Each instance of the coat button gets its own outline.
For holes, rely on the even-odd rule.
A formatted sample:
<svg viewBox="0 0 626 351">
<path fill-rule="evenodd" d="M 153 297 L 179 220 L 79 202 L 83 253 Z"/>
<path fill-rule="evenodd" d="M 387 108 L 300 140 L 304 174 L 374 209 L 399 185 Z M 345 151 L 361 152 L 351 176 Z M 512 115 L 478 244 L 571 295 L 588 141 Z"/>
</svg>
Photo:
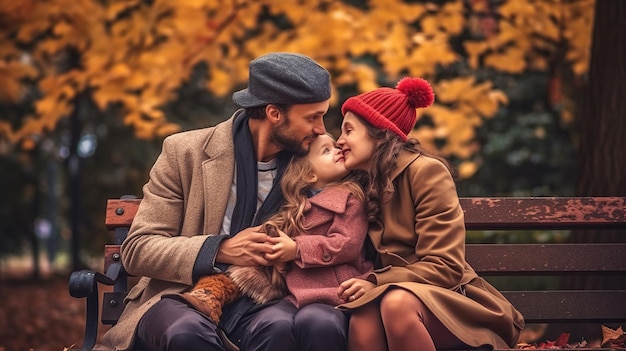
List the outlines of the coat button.
<svg viewBox="0 0 626 351">
<path fill-rule="evenodd" d="M 322 260 L 325 262 L 329 262 L 331 259 L 331 255 L 327 252 L 322 255 Z"/>
</svg>

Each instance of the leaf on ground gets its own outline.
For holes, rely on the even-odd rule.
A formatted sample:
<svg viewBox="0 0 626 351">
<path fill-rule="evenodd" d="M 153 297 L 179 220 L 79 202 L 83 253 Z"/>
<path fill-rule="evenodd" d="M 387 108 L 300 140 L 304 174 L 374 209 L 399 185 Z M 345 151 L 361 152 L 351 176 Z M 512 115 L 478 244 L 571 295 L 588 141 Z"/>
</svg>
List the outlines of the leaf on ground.
<svg viewBox="0 0 626 351">
<path fill-rule="evenodd" d="M 552 341 L 548 340 L 544 342 L 538 344 L 520 343 L 516 345 L 516 348 L 521 349 L 535 350 L 554 349 L 570 349 L 589 348 L 588 344 L 584 339 L 576 343 L 570 344 L 569 341 L 570 333 L 561 333 L 558 338 Z"/>
<path fill-rule="evenodd" d="M 19 277 L 4 278 L 0 273 L 0 351 L 24 351 L 28 350 L 43 351 L 53 351 L 70 350 L 81 343 L 84 335 L 86 300 L 71 297 L 68 290 L 68 282 L 69 276 L 63 275 L 49 277 L 38 280 Z M 112 291 L 108 286 L 99 288 L 99 302 L 103 299 L 102 293 Z M 99 339 L 108 328 L 99 323 L 98 334 Z"/>
<path fill-rule="evenodd" d="M 603 325 L 602 328 L 602 333 L 603 337 L 601 346 L 611 348 L 626 347 L 626 334 L 623 330 L 621 326 L 615 330 L 610 328 Z"/>
</svg>

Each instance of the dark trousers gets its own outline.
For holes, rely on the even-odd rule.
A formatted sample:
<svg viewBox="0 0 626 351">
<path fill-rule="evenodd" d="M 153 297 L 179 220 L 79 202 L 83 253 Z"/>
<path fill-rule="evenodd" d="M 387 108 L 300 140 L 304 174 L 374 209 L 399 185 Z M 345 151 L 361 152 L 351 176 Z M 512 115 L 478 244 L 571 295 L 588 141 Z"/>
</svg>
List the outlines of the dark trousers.
<svg viewBox="0 0 626 351">
<path fill-rule="evenodd" d="M 229 337 L 240 346 L 241 351 L 281 351 L 345 351 L 347 347 L 347 318 L 345 314 L 331 306 L 323 304 L 313 304 L 305 306 L 299 310 L 290 302 L 283 300 L 259 311 Z M 136 336 L 136 347 L 142 351 L 165 351 L 184 350 L 223 351 L 224 347 L 214 323 L 204 315 L 181 301 L 166 298 L 161 300 L 148 310 L 139 323 Z"/>
</svg>

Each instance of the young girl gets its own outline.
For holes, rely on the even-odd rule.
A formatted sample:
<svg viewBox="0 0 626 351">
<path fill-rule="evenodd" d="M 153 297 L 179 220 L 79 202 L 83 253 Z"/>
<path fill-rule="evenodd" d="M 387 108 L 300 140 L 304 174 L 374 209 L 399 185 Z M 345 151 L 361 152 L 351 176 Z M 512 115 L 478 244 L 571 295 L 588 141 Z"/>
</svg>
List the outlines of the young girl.
<svg viewBox="0 0 626 351">
<path fill-rule="evenodd" d="M 289 293 L 287 298 L 297 309 L 313 303 L 323 303 L 334 307 L 343 302 L 336 293 L 340 283 L 352 277 L 363 277 L 373 269 L 373 264 L 364 258 L 364 245 L 367 234 L 367 225 L 364 195 L 360 185 L 354 180 L 344 180 L 349 173 L 344 164 L 344 156 L 330 135 L 321 135 L 312 142 L 307 156 L 293 159 L 283 177 L 282 187 L 286 202 L 279 213 L 267 222 L 282 230 L 277 237 L 270 237 L 269 241 L 274 244 L 274 253 L 265 256 L 268 260 L 281 263 L 290 263 L 284 276 Z"/>
<path fill-rule="evenodd" d="M 427 351 L 484 346 L 499 348 L 513 347 L 524 324 L 523 316 L 493 286 L 477 275 L 465 260 L 464 250 L 465 236 L 464 218 L 450 171 L 444 161 L 426 152 L 416 140 L 407 138 L 417 120 L 416 109 L 431 105 L 434 99 L 432 89 L 426 81 L 418 78 L 403 78 L 395 88 L 380 88 L 348 99 L 341 108 L 344 116 L 341 136 L 338 141 L 344 153 L 346 167 L 351 170 L 364 170 L 368 172 L 369 183 L 366 187 L 370 239 L 379 255 L 379 267 L 365 279 L 350 279 L 343 283 L 337 292 L 346 303 L 339 307 L 352 312 L 349 329 L 349 350 L 418 350 Z"/>
<path fill-rule="evenodd" d="M 321 321 L 332 319 L 343 321 L 335 325 L 347 325 L 346 316 L 334 307 L 343 302 L 337 295 L 337 290 L 341 282 L 356 277 L 364 278 L 373 268 L 373 264 L 365 259 L 364 244 L 367 234 L 366 210 L 363 191 L 356 180 L 345 179 L 349 172 L 344 165 L 344 156 L 330 135 L 321 135 L 312 141 L 307 155 L 293 158 L 283 176 L 281 184 L 285 200 L 281 210 L 265 224 L 265 228 L 276 228 L 277 236 L 267 238 L 273 244 L 273 252 L 266 255 L 266 259 L 277 264 L 281 269 L 288 291 L 286 298 L 278 302 L 283 313 L 293 315 L 295 335 L 298 340 L 285 340 L 285 349 L 309 349 L 308 344 L 312 342 L 310 335 L 320 335 L 310 328 L 299 328 L 299 325 L 308 325 L 306 319 L 314 318 Z M 226 275 L 214 275 L 201 278 L 191 291 L 181 295 L 197 308 L 218 322 L 222 306 L 241 294 L 255 297 L 255 301 L 263 303 L 281 296 L 276 291 L 276 276 L 272 278 L 257 273 L 265 268 L 232 266 Z M 258 282 L 254 287 L 241 284 L 251 281 L 250 276 L 256 274 Z M 335 323 L 315 323 L 320 330 Z M 331 332 L 342 333 L 345 341 L 345 329 Z"/>
</svg>

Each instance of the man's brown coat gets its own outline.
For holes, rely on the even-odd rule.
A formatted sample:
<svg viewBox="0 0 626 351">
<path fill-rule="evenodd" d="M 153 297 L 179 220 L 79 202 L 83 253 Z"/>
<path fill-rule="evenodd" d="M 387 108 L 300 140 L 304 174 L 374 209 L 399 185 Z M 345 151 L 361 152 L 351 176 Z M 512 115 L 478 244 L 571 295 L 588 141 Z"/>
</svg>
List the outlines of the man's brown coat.
<svg viewBox="0 0 626 351">
<path fill-rule="evenodd" d="M 181 293 L 192 285 L 192 270 L 199 252 L 207 236 L 219 233 L 227 204 L 234 172 L 234 146 L 232 133 L 233 117 L 213 127 L 176 134 L 164 139 L 162 152 L 150 172 L 150 179 L 143 189 L 143 199 L 134 220 L 128 237 L 123 244 L 121 254 L 125 269 L 132 275 L 143 276 L 127 295 L 125 309 L 118 323 L 105 333 L 99 349 L 127 350 L 131 347 L 138 322 L 145 312 L 165 294 Z"/>
</svg>

